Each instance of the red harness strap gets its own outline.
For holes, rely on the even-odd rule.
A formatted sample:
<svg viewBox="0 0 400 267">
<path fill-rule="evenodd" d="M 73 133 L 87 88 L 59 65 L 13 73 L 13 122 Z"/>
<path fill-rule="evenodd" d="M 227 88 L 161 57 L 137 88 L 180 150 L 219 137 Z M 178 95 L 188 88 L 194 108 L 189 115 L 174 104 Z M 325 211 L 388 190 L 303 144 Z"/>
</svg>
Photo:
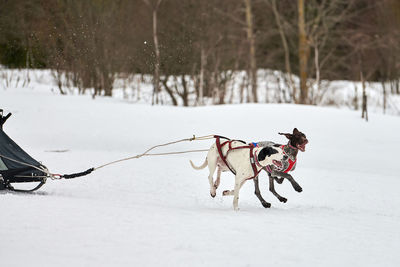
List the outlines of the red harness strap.
<svg viewBox="0 0 400 267">
<path fill-rule="evenodd" d="M 229 146 L 231 146 L 231 142 L 232 142 L 230 139 L 220 136 L 215 135 L 214 137 L 216 140 L 216 142 L 217 150 L 221 159 L 224 163 L 230 170 L 235 176 L 236 174 L 236 173 L 233 169 L 228 163 L 225 156 L 223 156 L 222 149 L 222 148 L 225 144 L 229 143 Z M 220 138 L 222 138 L 229 139 L 221 144 L 220 141 Z M 229 152 L 229 148 L 228 150 L 227 154 Z"/>
<path fill-rule="evenodd" d="M 292 170 L 292 169 L 296 163 L 297 161 L 297 157 L 294 161 L 289 158 L 291 157 L 288 157 L 289 166 L 288 166 L 286 170 L 282 171 L 285 173 L 287 173 Z M 281 147 L 284 153 L 285 154 L 286 154 L 284 150 L 285 145 L 282 145 Z"/>
<path fill-rule="evenodd" d="M 251 143 L 249 146 L 250 148 L 250 161 L 254 174 L 254 176 L 247 179 L 247 180 L 252 179 L 253 179 L 258 176 L 258 174 L 265 168 L 260 165 L 256 156 L 254 152 L 253 154 L 254 144 Z M 258 172 L 257 170 L 256 163 L 260 166 L 262 167 Z"/>
<path fill-rule="evenodd" d="M 244 143 L 246 143 L 240 140 L 231 140 L 225 137 L 215 135 L 217 150 L 221 159 L 234 175 L 236 175 L 236 173 L 233 169 L 228 163 L 226 159 L 227 156 L 229 152 L 233 150 L 242 149 L 246 148 L 250 150 L 250 161 L 254 174 L 254 176 L 247 179 L 253 179 L 257 176 L 262 169 L 260 169 L 260 171 L 257 171 L 256 163 L 258 163 L 259 164 L 255 156 L 257 156 L 253 153 L 254 145 L 252 144 L 246 145 L 244 146 L 232 147 L 232 142 L 235 141 L 239 141 Z M 222 151 L 222 147 L 227 144 L 228 144 L 229 147 L 225 156 L 223 155 Z M 221 144 L 220 139 L 221 138 L 227 139 L 227 141 L 226 141 Z"/>
</svg>

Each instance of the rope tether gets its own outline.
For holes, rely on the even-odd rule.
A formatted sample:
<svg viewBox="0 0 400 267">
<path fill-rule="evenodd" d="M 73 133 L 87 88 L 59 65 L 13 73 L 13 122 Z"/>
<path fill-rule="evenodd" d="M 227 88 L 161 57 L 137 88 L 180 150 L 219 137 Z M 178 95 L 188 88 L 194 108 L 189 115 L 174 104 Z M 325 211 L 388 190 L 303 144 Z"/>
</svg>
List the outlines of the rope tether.
<svg viewBox="0 0 400 267">
<path fill-rule="evenodd" d="M 98 169 L 127 160 L 136 159 L 140 158 L 144 156 L 159 156 L 176 154 L 180 154 L 196 152 L 203 152 L 208 151 L 208 149 L 196 150 L 180 151 L 176 152 L 154 153 L 148 153 L 156 148 L 170 145 L 175 144 L 181 142 L 199 140 L 204 140 L 213 139 L 215 135 L 209 135 L 197 137 L 194 134 L 193 137 L 183 139 L 154 146 L 145 151 L 144 153 L 129 157 L 117 160 L 101 165 L 97 167 L 93 167 L 85 171 L 77 173 L 69 174 L 63 174 L 65 175 L 50 173 L 47 169 L 43 169 L 33 165 L 16 160 L 10 158 L 6 156 L 0 154 L 0 157 L 16 162 L 20 164 L 34 168 L 48 174 L 51 179 L 70 179 L 79 177 L 87 175 Z"/>
</svg>

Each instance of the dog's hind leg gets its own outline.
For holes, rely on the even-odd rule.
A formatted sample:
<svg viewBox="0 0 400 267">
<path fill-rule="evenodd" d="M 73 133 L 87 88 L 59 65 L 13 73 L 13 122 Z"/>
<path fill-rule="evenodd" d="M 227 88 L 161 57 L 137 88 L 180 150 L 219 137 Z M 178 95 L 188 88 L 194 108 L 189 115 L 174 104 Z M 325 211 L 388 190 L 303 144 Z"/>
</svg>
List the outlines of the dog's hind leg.
<svg viewBox="0 0 400 267">
<path fill-rule="evenodd" d="M 216 161 L 209 161 L 208 167 L 209 169 L 209 176 L 208 176 L 210 187 L 210 194 L 213 199 L 216 195 L 216 188 L 214 184 L 213 177 L 215 171 L 217 167 Z"/>
<path fill-rule="evenodd" d="M 274 185 L 274 181 L 275 177 L 273 177 L 269 174 L 268 173 L 269 177 L 269 188 L 270 192 L 271 192 L 278 198 L 280 202 L 286 203 L 287 201 L 287 199 L 279 195 L 275 190 Z"/>
<path fill-rule="evenodd" d="M 218 167 L 217 170 L 217 178 L 214 184 L 215 189 L 219 189 L 218 188 L 220 184 L 220 182 L 221 172 L 222 172 L 221 167 Z"/>
<path fill-rule="evenodd" d="M 255 187 L 255 194 L 260 201 L 263 206 L 263 207 L 268 208 L 272 207 L 271 206 L 271 204 L 265 201 L 262 196 L 260 192 L 259 185 L 258 176 L 253 179 Z"/>
<path fill-rule="evenodd" d="M 234 190 L 233 207 L 235 211 L 237 211 L 239 210 L 238 206 L 239 194 L 241 187 L 242 187 L 246 180 L 241 178 L 242 177 L 235 177 L 235 186 Z"/>
<path fill-rule="evenodd" d="M 222 194 L 224 196 L 234 195 L 234 190 L 224 190 Z"/>
</svg>

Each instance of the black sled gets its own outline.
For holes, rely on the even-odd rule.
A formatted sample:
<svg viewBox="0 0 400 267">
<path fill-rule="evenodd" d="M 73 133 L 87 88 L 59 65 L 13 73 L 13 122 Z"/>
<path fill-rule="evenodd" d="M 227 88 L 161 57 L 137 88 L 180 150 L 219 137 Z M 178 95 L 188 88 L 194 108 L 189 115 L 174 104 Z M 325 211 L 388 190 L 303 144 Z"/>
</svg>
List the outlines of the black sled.
<svg viewBox="0 0 400 267">
<path fill-rule="evenodd" d="M 44 185 L 48 176 L 48 172 L 46 167 L 34 159 L 17 145 L 3 130 L 3 126 L 6 121 L 11 115 L 11 112 L 7 116 L 3 116 L 3 110 L 0 108 L 0 190 L 10 190 L 18 192 L 32 192 Z M 27 183 L 30 182 L 37 182 L 38 184 L 33 188 L 28 190 L 24 189 L 18 189 L 14 188 L 14 184 L 21 183 Z"/>
</svg>

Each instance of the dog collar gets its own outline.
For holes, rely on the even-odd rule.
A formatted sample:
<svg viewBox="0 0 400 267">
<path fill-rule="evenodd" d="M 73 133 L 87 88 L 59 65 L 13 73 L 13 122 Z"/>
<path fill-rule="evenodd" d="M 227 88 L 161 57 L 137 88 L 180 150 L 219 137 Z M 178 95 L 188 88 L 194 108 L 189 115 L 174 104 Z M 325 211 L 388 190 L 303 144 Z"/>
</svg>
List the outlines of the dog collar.
<svg viewBox="0 0 400 267">
<path fill-rule="evenodd" d="M 290 142 L 290 140 L 287 145 L 288 146 L 293 149 L 297 149 L 297 148 L 291 145 Z"/>
</svg>

